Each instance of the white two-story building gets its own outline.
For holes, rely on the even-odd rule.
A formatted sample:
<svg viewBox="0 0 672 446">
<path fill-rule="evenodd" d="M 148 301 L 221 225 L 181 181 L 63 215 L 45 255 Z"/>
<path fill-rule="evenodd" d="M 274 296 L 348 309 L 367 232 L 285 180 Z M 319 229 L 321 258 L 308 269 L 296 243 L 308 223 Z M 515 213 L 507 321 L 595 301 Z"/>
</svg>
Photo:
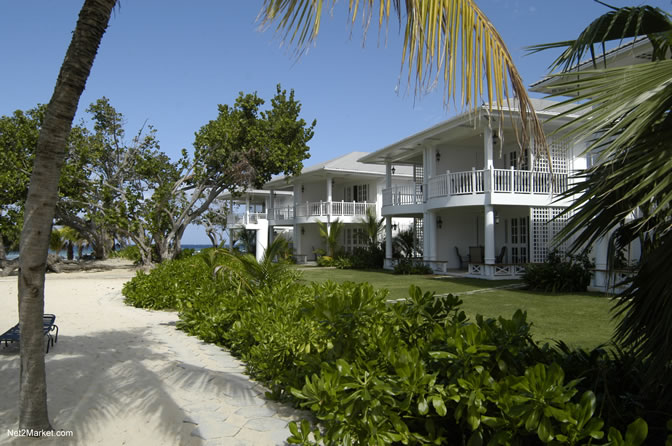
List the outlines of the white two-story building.
<svg viewBox="0 0 672 446">
<path fill-rule="evenodd" d="M 548 254 L 552 238 L 563 226 L 563 220 L 551 220 L 570 204 L 568 200 L 559 200 L 558 195 L 567 190 L 572 172 L 586 167 L 585 144 L 551 138 L 547 141 L 548 153 L 536 153 L 529 147 L 521 148 L 518 143 L 520 116 L 517 110 L 504 107 L 481 107 L 474 113 L 465 113 L 362 157 L 359 161 L 386 166 L 387 180 L 383 195 L 382 215 L 388 219 L 402 217 L 422 221 L 419 237 L 423 244 L 423 261 L 437 271 L 468 269 L 468 275 L 492 279 L 519 277 L 527 262 L 543 262 Z M 405 185 L 392 184 L 392 172 L 403 167 L 414 169 L 413 182 Z M 558 113 L 547 109 L 551 101 L 534 100 L 539 119 L 543 121 Z M 567 119 L 545 124 L 546 135 L 563 123 Z M 392 267 L 392 245 L 388 243 L 386 251 L 386 267 Z"/>
<path fill-rule="evenodd" d="M 242 228 L 256 231 L 257 257 L 261 257 L 269 241 L 274 237 L 282 234 L 292 242 L 295 256 L 299 262 L 314 260 L 319 249 L 326 249 L 319 231 L 318 221 L 328 226 L 336 220 L 344 223 L 339 245 L 345 252 L 366 245 L 365 239 L 362 235 L 361 222 L 366 216 L 367 209 L 374 210 L 377 216 L 381 216 L 383 191 L 387 180 L 384 166 L 362 163 L 357 160 L 368 153 L 362 152 L 352 152 L 340 157 L 305 168 L 300 175 L 293 177 L 278 177 L 265 184 L 262 190 L 251 190 L 237 196 L 226 193 L 219 197 L 230 202 L 227 227 L 233 230 Z M 402 166 L 390 175 L 389 181 L 395 184 L 404 184 L 413 182 L 411 166 Z M 390 228 L 395 233 L 412 224 L 405 218 L 390 224 Z"/>
</svg>

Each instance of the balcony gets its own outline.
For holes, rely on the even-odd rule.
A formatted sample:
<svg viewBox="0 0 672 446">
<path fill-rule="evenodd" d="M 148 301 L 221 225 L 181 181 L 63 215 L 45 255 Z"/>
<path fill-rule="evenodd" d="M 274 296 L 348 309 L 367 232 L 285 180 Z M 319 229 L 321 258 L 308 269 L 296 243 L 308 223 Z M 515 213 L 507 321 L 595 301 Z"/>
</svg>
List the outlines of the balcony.
<svg viewBox="0 0 672 446">
<path fill-rule="evenodd" d="M 228 225 L 239 225 L 258 224 L 259 220 L 264 220 L 268 217 L 266 213 L 242 213 L 238 214 L 230 214 L 229 217 Z"/>
<path fill-rule="evenodd" d="M 269 210 L 269 219 L 274 221 L 274 224 L 293 224 L 295 220 L 302 220 L 306 222 L 313 218 L 330 217 L 362 217 L 366 216 L 367 209 L 376 209 L 376 203 L 364 202 L 348 202 L 342 201 L 338 202 L 334 201 L 328 202 L 324 200 L 319 202 L 309 202 L 298 204 L 294 206 L 288 206 Z"/>
<path fill-rule="evenodd" d="M 407 205 L 422 204 L 424 201 L 423 184 L 419 183 L 407 185 L 397 185 L 383 190 L 383 206 L 390 206 Z"/>
<path fill-rule="evenodd" d="M 453 205 L 462 205 L 479 204 L 484 198 L 469 199 L 469 196 L 476 196 L 488 193 L 500 201 L 505 201 L 507 197 L 538 196 L 542 198 L 558 194 L 566 191 L 568 187 L 568 174 L 564 174 L 524 170 L 504 169 L 492 169 L 480 170 L 472 169 L 471 171 L 451 172 L 433 177 L 424 185 L 419 184 L 396 186 L 383 190 L 383 206 L 399 206 L 420 204 L 435 199 L 458 197 L 463 198 L 454 200 Z"/>
</svg>

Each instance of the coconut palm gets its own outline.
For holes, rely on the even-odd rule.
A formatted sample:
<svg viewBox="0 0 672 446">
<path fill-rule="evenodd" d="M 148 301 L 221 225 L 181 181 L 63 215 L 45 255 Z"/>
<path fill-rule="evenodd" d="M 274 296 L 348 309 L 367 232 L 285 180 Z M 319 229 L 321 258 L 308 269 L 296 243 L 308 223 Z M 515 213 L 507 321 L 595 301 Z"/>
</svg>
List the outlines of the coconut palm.
<svg viewBox="0 0 672 446">
<path fill-rule="evenodd" d="M 422 250 L 420 246 L 419 241 L 412 229 L 401 231 L 394 237 L 393 242 L 396 251 L 398 252 L 406 258 L 409 259 L 422 255 Z"/>
<path fill-rule="evenodd" d="M 365 217 L 360 219 L 360 223 L 362 226 L 367 238 L 367 242 L 369 246 L 375 246 L 378 242 L 379 237 L 383 230 L 385 226 L 384 221 L 384 216 L 378 219 L 376 215 L 375 209 L 372 207 L 367 208 Z"/>
<path fill-rule="evenodd" d="M 329 224 L 318 220 L 316 221 L 318 226 L 319 232 L 326 245 L 328 255 L 335 258 L 339 236 L 345 224 L 338 219 L 337 219 Z"/>
<path fill-rule="evenodd" d="M 669 14 L 657 8 L 641 7 L 614 8 L 591 23 L 576 40 L 536 46 L 533 50 L 567 47 L 552 67 L 567 72 L 589 51 L 593 58 L 594 69 L 580 72 L 580 86 L 575 71 L 568 82 L 560 75 L 560 86 L 567 88 L 566 94 L 576 96 L 563 105 L 577 100 L 564 115 L 577 112 L 583 115 L 560 130 L 566 134 L 591 140 L 587 152 L 599 153 L 599 162 L 579 175 L 582 180 L 567 192 L 565 196 L 581 196 L 566 212 L 573 215 L 561 236 L 575 236 L 575 249 L 590 246 L 602 237 L 612 237 L 617 250 L 638 238 L 642 244 L 642 254 L 638 273 L 615 305 L 618 322 L 615 338 L 638 356 L 650 360 L 646 372 L 650 382 L 669 382 L 669 368 L 672 363 L 672 349 L 664 348 L 672 338 L 672 284 L 669 280 L 669 266 L 672 262 L 672 121 L 672 62 L 669 58 L 672 35 L 672 22 Z M 614 68 L 603 67 L 602 61 L 594 57 L 594 46 L 630 38 L 647 35 L 653 46 L 652 62 Z"/>
<path fill-rule="evenodd" d="M 434 88 L 439 78 L 443 78 L 445 103 L 452 101 L 475 110 L 485 99 L 489 105 L 504 103 L 513 97 L 520 109 L 523 131 L 517 134 L 522 147 L 527 147 L 532 134 L 535 148 L 546 150 L 546 142 L 541 125 L 537 118 L 521 77 L 503 40 L 493 25 L 473 0 L 437 0 L 433 1 L 417 0 L 351 0 L 348 5 L 351 25 L 360 19 L 366 31 L 373 17 L 379 28 L 388 28 L 390 13 L 396 15 L 404 34 L 404 39 L 401 65 L 407 67 L 409 84 L 414 83 L 415 94 Z M 260 16 L 263 24 L 268 25 L 275 23 L 277 32 L 281 33 L 288 44 L 294 45 L 298 54 L 302 53 L 316 38 L 319 32 L 322 16 L 329 7 L 324 4 L 336 2 L 320 0 L 265 0 Z"/>
<path fill-rule="evenodd" d="M 47 397 L 42 326 L 44 307 L 44 284 L 49 237 L 58 195 L 58 187 L 61 169 L 66 152 L 66 142 L 81 94 L 84 88 L 100 43 L 116 0 L 86 0 L 81 10 L 73 36 L 60 71 L 52 97 L 46 110 L 37 145 L 35 159 L 24 213 L 25 217 L 20 244 L 19 301 L 19 316 L 21 327 L 21 339 L 20 348 L 21 364 L 19 412 L 19 427 L 28 429 L 51 430 L 46 401 Z"/>
</svg>

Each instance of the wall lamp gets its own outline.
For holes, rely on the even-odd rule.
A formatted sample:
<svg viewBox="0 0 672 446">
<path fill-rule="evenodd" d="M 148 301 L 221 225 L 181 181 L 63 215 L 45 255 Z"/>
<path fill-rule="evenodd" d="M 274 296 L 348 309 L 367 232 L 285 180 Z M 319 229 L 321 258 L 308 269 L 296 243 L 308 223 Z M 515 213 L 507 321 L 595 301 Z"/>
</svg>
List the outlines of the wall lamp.
<svg viewBox="0 0 672 446">
<path fill-rule="evenodd" d="M 436 162 L 440 162 L 441 156 L 440 152 L 438 150 L 435 155 L 436 161 Z"/>
<path fill-rule="evenodd" d="M 442 227 L 443 221 L 441 216 L 437 216 L 436 221 L 437 226 L 440 230 Z"/>
<path fill-rule="evenodd" d="M 499 224 L 500 222 L 500 217 L 498 213 L 495 213 L 495 224 Z"/>
<path fill-rule="evenodd" d="M 496 146 L 500 141 L 500 140 L 499 136 L 497 132 L 493 132 L 493 137 L 492 142 L 493 140 L 493 146 Z"/>
<path fill-rule="evenodd" d="M 391 172 L 393 176 L 394 175 L 396 171 L 396 168 L 394 166 L 391 168 Z"/>
<path fill-rule="evenodd" d="M 391 225 L 392 229 L 396 231 L 398 227 L 399 226 L 395 223 Z"/>
<path fill-rule="evenodd" d="M 303 184 L 301 187 L 301 192 L 303 193 L 305 191 L 305 187 Z"/>
<path fill-rule="evenodd" d="M 305 227 L 302 226 L 301 229 L 301 234 L 304 235 L 305 233 Z"/>
<path fill-rule="evenodd" d="M 333 188 L 334 185 L 335 187 L 335 179 L 332 179 L 331 183 Z"/>
</svg>

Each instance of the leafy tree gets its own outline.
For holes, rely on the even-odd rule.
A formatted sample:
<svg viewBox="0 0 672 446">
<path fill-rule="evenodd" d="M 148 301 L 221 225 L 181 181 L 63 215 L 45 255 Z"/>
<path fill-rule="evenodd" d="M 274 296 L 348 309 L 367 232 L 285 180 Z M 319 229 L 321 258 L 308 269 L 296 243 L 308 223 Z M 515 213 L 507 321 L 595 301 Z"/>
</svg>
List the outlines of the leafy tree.
<svg viewBox="0 0 672 446">
<path fill-rule="evenodd" d="M 592 141 L 586 152 L 599 153 L 599 163 L 579 174 L 582 180 L 567 191 L 566 196 L 580 196 L 566 212 L 574 213 L 562 235 L 576 237 L 575 249 L 590 246 L 602 237 L 612 237 L 617 250 L 638 239 L 643 247 L 639 270 L 627 289 L 615 303 L 616 317 L 620 320 L 614 338 L 641 358 L 648 360 L 649 366 L 643 371 L 651 383 L 664 384 L 670 392 L 670 368 L 672 364 L 672 349 L 660 347 L 668 344 L 672 336 L 672 283 L 668 278 L 669 266 L 672 262 L 672 146 L 672 62 L 669 58 L 672 41 L 672 22 L 669 14 L 657 8 L 643 6 L 639 7 L 614 8 L 591 23 L 576 40 L 536 46 L 534 50 L 562 47 L 567 48 L 551 67 L 566 72 L 578 62 L 588 50 L 593 57 L 594 69 L 581 72 L 579 84 L 574 73 L 571 80 L 563 83 L 574 98 L 562 104 L 580 101 L 560 117 L 572 113 L 584 114 L 560 130 Z M 595 56 L 594 46 L 646 35 L 653 45 L 652 62 L 605 69 Z"/>
<path fill-rule="evenodd" d="M 337 219 L 330 223 L 325 223 L 319 220 L 316 221 L 320 235 L 324 241 L 327 248 L 328 255 L 333 258 L 336 254 L 339 237 L 341 232 L 344 227 L 344 223 Z"/>
<path fill-rule="evenodd" d="M 2 193 L 0 197 L 0 260 L 4 260 L 6 248 L 17 248 L 23 219 L 23 206 L 26 198 L 35 149 L 44 112 L 44 107 L 39 107 L 26 111 L 17 110 L 10 116 L 0 116 L 0 189 Z"/>
<path fill-rule="evenodd" d="M 126 141 L 123 115 L 112 106 L 107 98 L 103 97 L 90 105 L 86 110 L 90 115 L 93 122 L 93 133 L 86 133 L 66 161 L 63 178 L 69 178 L 68 184 L 61 185 L 61 195 L 56 211 L 59 221 L 75 229 L 91 242 L 95 258 L 106 258 L 112 248 L 120 228 L 127 226 L 127 215 L 119 211 L 124 208 L 124 202 L 130 199 L 127 195 L 129 186 L 138 183 L 147 173 L 140 165 L 143 161 L 159 155 L 156 131 L 150 126 L 143 126 L 130 141 Z M 85 175 L 75 175 L 81 171 Z"/>
<path fill-rule="evenodd" d="M 223 234 L 226 229 L 227 221 L 227 203 L 223 200 L 215 199 L 211 204 L 208 210 L 194 221 L 195 223 L 204 227 L 206 234 L 210 240 L 213 247 L 220 247 L 223 242 Z"/>
</svg>

